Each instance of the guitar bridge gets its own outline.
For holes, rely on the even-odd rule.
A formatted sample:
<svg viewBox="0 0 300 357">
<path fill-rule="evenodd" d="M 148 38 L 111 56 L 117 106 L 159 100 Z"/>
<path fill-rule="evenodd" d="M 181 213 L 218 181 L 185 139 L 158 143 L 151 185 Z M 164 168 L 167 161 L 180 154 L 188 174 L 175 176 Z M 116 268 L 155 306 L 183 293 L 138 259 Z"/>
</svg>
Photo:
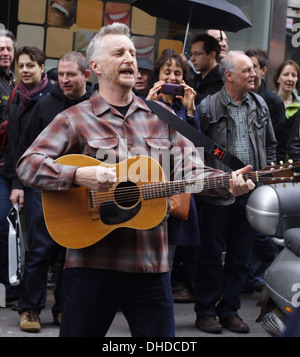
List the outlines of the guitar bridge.
<svg viewBox="0 0 300 357">
<path fill-rule="evenodd" d="M 91 219 L 94 220 L 98 220 L 100 219 L 99 210 L 99 205 L 97 205 L 96 201 L 95 192 L 91 190 L 86 190 L 88 207 L 88 210 L 91 216 Z"/>
</svg>

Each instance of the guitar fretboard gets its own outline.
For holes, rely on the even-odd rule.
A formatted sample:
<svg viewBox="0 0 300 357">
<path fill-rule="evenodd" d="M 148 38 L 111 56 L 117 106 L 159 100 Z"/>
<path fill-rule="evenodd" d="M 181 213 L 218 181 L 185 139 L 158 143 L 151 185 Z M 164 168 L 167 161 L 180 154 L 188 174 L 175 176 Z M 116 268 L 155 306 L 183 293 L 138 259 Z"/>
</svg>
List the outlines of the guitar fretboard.
<svg viewBox="0 0 300 357">
<path fill-rule="evenodd" d="M 194 179 L 178 181 L 161 182 L 155 183 L 150 183 L 142 185 L 143 199 L 149 199 L 161 197 L 166 197 L 174 195 L 180 193 L 188 192 L 193 193 L 198 193 L 203 190 L 207 190 L 219 188 L 226 187 L 230 186 L 231 173 L 225 173 L 217 176 L 209 177 L 202 179 Z M 254 182 L 258 182 L 260 174 L 256 171 L 247 174 L 243 174 L 244 180 L 250 179 Z"/>
</svg>

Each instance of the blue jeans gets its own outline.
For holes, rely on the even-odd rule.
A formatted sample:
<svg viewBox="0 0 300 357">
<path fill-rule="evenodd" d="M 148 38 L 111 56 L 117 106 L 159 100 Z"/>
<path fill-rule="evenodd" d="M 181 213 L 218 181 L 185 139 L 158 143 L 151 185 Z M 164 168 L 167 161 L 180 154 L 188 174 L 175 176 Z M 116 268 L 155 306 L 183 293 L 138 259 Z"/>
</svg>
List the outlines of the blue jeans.
<svg viewBox="0 0 300 357">
<path fill-rule="evenodd" d="M 66 296 L 60 332 L 60 337 L 104 337 L 108 330 L 119 308 L 120 308 L 128 323 L 132 336 L 137 337 L 175 337 L 175 328 L 172 293 L 169 273 L 156 274 L 152 273 L 131 273 L 85 268 L 71 268 L 65 270 Z"/>
<path fill-rule="evenodd" d="M 0 177 L 0 283 L 4 284 L 6 288 L 6 298 L 13 298 L 17 297 L 18 293 L 18 287 L 12 287 L 9 282 L 8 265 L 8 235 L 9 225 L 7 220 L 7 216 L 12 206 L 9 198 L 11 193 L 10 184 L 1 174 Z"/>
<path fill-rule="evenodd" d="M 8 241 L 9 225 L 7 219 L 7 215 L 12 206 L 10 199 L 11 189 L 11 181 L 6 179 L 0 174 L 0 283 L 4 284 L 6 288 L 6 298 L 14 298 L 18 296 L 19 286 L 15 287 L 11 286 L 9 282 L 8 263 Z M 33 190 L 29 188 L 24 188 L 24 201 L 25 223 L 26 226 L 27 240 L 28 245 L 30 246 L 31 227 L 32 227 L 31 220 L 32 216 L 31 213 Z M 26 228 L 22 227 L 23 231 Z"/>
<path fill-rule="evenodd" d="M 9 226 L 8 222 L 6 218 L 10 209 L 12 207 L 10 199 L 9 199 L 11 191 L 11 187 L 9 181 L 5 179 L 1 174 L 0 177 L 0 235 L 7 235 Z"/>
<path fill-rule="evenodd" d="M 54 317 L 61 313 L 63 308 L 63 296 L 62 273 L 62 268 L 64 264 L 65 249 L 56 243 L 49 234 L 45 224 L 42 205 L 41 191 L 37 189 L 32 190 L 31 213 L 30 247 L 30 248 L 26 254 L 24 278 L 20 287 L 19 306 L 23 311 L 28 310 L 33 310 L 40 313 L 45 304 L 45 296 L 47 285 L 47 275 L 49 267 L 55 260 L 60 252 L 62 255 L 62 261 L 60 267 L 61 269 L 59 274 L 55 292 L 55 303 L 52 309 Z"/>
<path fill-rule="evenodd" d="M 246 215 L 245 206 L 247 202 L 248 195 L 237 197 L 234 204 L 227 206 L 219 206 L 203 203 L 200 221 L 202 244 L 199 249 L 199 254 L 197 263 L 196 284 L 195 296 L 196 300 L 195 307 L 195 311 L 198 317 L 205 314 L 216 314 L 223 318 L 231 314 L 237 314 L 237 311 L 240 307 L 240 291 L 248 275 L 248 261 L 249 253 L 254 232 L 247 220 Z M 222 264 L 222 251 L 226 251 L 224 267 Z"/>
</svg>

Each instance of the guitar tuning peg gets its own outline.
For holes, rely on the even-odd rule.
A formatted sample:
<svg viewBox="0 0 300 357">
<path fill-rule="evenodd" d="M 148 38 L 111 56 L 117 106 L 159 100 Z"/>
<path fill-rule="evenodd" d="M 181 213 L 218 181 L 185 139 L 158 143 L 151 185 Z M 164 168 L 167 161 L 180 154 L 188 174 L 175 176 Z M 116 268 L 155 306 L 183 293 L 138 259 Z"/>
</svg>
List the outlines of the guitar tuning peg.
<svg viewBox="0 0 300 357">
<path fill-rule="evenodd" d="M 271 165 L 274 166 L 275 166 L 274 162 L 271 162 Z"/>
<path fill-rule="evenodd" d="M 283 161 L 280 161 L 280 165 L 283 165 Z"/>
<path fill-rule="evenodd" d="M 290 159 L 289 158 L 288 163 L 292 164 L 294 162 L 292 161 L 294 160 Z"/>
</svg>

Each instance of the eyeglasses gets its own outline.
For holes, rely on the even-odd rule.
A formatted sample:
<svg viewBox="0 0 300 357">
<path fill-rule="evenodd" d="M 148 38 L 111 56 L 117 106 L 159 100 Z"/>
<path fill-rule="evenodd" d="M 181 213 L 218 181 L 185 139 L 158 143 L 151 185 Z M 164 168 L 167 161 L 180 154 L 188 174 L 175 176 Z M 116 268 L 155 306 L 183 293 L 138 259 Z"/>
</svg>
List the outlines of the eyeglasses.
<svg viewBox="0 0 300 357">
<path fill-rule="evenodd" d="M 189 58 L 190 57 L 194 56 L 197 57 L 201 55 L 206 53 L 204 52 L 200 52 L 194 51 L 196 52 L 192 52 L 189 54 Z"/>
</svg>

